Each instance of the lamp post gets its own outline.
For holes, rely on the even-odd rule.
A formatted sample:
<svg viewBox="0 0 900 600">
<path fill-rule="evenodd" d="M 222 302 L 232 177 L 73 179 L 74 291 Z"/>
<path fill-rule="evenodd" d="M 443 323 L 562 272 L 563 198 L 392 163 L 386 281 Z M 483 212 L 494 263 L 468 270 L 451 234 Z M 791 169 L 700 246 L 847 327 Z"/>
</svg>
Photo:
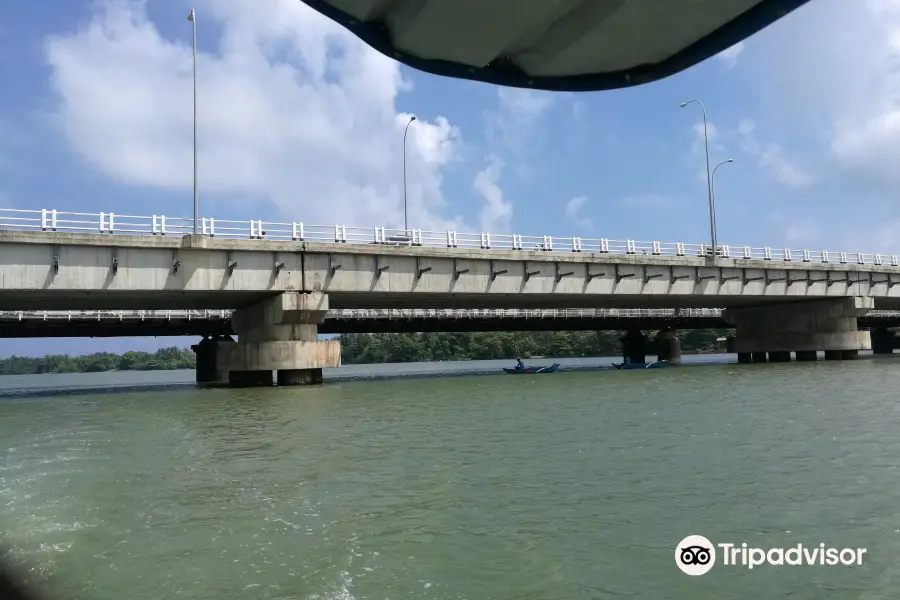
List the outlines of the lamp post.
<svg viewBox="0 0 900 600">
<path fill-rule="evenodd" d="M 713 212 L 713 217 L 714 219 L 713 224 L 714 230 L 717 229 L 717 224 L 715 220 L 715 193 L 714 188 L 715 176 L 717 169 L 725 164 L 732 163 L 735 161 L 732 159 L 728 159 L 723 161 L 716 165 L 712 172 L 710 189 L 712 202 Z"/>
<path fill-rule="evenodd" d="M 710 220 L 710 233 L 713 252 L 713 256 L 716 256 L 717 250 L 717 243 L 714 206 L 713 202 L 712 185 L 712 177 L 710 172 L 708 138 L 707 116 L 704 104 L 700 101 L 695 99 L 680 104 L 681 109 L 693 103 L 698 104 L 701 108 L 703 116 L 704 137 L 706 158 L 706 165 L 708 189 L 708 197 Z"/>
<path fill-rule="evenodd" d="M 198 198 L 197 152 L 197 48 L 196 25 L 196 17 L 195 10 L 192 8 L 187 18 L 191 22 L 192 32 L 193 54 L 193 208 L 194 212 L 193 219 L 193 234 L 198 234 L 199 207 Z"/>
<path fill-rule="evenodd" d="M 403 187 L 404 209 L 404 219 L 405 235 L 409 236 L 408 219 L 407 196 L 407 176 L 406 161 L 407 147 L 406 143 L 408 131 L 411 124 L 416 120 L 416 116 L 411 116 L 406 126 L 403 141 Z"/>
</svg>

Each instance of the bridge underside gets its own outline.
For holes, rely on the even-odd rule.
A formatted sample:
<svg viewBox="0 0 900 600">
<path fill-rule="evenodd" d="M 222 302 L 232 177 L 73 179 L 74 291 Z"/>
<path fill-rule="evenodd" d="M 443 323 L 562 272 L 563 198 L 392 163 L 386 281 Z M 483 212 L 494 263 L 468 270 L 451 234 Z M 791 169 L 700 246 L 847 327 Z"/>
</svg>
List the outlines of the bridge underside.
<svg viewBox="0 0 900 600">
<path fill-rule="evenodd" d="M 469 2 L 381 0 L 362 2 L 355 0 L 303 0 L 306 4 L 340 24 L 376 50 L 411 67 L 437 75 L 467 79 L 508 86 L 561 91 L 595 91 L 621 88 L 655 81 L 684 70 L 746 39 L 809 0 L 564 0 L 552 2 L 524 2 L 520 0 L 492 0 L 488 2 Z"/>
<path fill-rule="evenodd" d="M 317 328 L 320 334 L 367 333 L 440 332 L 546 331 L 616 331 L 635 330 L 650 331 L 670 329 L 728 329 L 734 327 L 721 318 L 693 317 L 677 318 L 665 317 L 629 318 L 523 318 L 509 319 L 488 317 L 459 319 L 437 318 L 386 319 L 376 318 L 328 319 Z M 35 319 L 0 321 L 0 338 L 107 337 L 165 337 L 184 336 L 215 337 L 235 335 L 230 319 L 202 319 L 174 318 L 170 319 L 125 320 L 117 321 L 112 319 L 96 320 L 81 319 L 44 321 Z M 859 328 L 866 329 L 900 327 L 900 318 L 870 317 L 863 316 L 858 319 Z"/>
<path fill-rule="evenodd" d="M 331 306 L 336 309 L 427 308 L 519 308 L 524 309 L 549 308 L 737 308 L 817 301 L 818 297 L 746 295 L 678 295 L 622 294 L 600 295 L 564 294 L 503 294 L 475 293 L 469 294 L 372 292 L 361 293 L 328 292 Z M 105 289 L 94 291 L 62 290 L 8 290 L 0 294 L 0 310 L 142 310 L 239 309 L 279 295 L 280 291 L 235 291 L 226 289 L 210 291 L 122 291 Z M 900 298 L 876 298 L 875 308 L 881 310 L 900 310 Z"/>
</svg>

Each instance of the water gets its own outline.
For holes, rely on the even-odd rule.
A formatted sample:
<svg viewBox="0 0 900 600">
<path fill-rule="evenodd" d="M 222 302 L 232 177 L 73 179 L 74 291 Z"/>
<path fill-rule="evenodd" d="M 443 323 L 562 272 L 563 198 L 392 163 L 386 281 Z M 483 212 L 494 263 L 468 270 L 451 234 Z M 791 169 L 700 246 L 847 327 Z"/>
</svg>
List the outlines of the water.
<svg viewBox="0 0 900 600">
<path fill-rule="evenodd" d="M 0 463 L 0 521 L 9 560 L 26 567 L 30 579 L 58 597 L 103 600 L 286 598 L 333 600 L 459 599 L 734 598 L 894 599 L 900 580 L 900 487 L 897 389 L 900 385 L 900 363 L 887 358 L 849 362 L 688 367 L 645 371 L 570 371 L 551 375 L 347 380 L 309 388 L 199 390 L 182 386 L 186 373 L 70 375 L 57 389 L 155 384 L 165 377 L 170 387 L 105 394 L 72 392 L 35 397 L 11 392 L 0 403 L 0 438 L 9 449 Z M 825 544 L 869 549 L 861 567 L 716 567 L 704 577 L 687 577 L 674 564 L 674 547 L 687 534 L 764 547 Z M 47 387 L 51 377 L 0 378 L 3 388 Z"/>
</svg>

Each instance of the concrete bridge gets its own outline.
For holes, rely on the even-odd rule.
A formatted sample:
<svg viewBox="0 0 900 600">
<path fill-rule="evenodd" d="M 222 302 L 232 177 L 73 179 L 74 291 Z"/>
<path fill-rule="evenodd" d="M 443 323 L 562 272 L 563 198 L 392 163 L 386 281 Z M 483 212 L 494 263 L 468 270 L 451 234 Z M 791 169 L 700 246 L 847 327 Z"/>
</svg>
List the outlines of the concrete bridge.
<svg viewBox="0 0 900 600">
<path fill-rule="evenodd" d="M 808 359 L 821 349 L 830 358 L 852 358 L 872 344 L 869 332 L 859 331 L 858 319 L 873 309 L 900 310 L 900 258 L 876 254 L 729 246 L 714 249 L 698 244 L 480 233 L 411 231 L 258 221 L 235 222 L 203 219 L 201 235 L 186 234 L 191 222 L 158 215 L 143 216 L 0 210 L 0 310 L 139 309 L 236 309 L 231 324 L 240 341 L 227 352 L 230 378 L 234 384 L 264 384 L 277 369 L 282 384 L 320 380 L 321 368 L 339 363 L 339 342 L 318 340 L 316 335 L 330 308 L 727 308 L 722 317 L 738 331 L 734 351 L 751 361 L 753 354 L 773 360 Z"/>
</svg>

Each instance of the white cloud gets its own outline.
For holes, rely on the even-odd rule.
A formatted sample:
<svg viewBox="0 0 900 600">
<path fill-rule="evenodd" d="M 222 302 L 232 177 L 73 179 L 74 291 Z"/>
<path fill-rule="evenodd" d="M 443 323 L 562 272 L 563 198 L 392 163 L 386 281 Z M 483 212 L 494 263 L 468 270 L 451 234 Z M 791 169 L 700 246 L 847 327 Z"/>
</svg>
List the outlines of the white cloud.
<svg viewBox="0 0 900 600">
<path fill-rule="evenodd" d="M 788 131 L 793 137 L 808 136 L 823 161 L 830 163 L 825 174 L 831 177 L 852 177 L 868 186 L 881 186 L 885 192 L 892 192 L 900 182 L 900 170 L 896 166 L 900 157 L 900 6 L 900 0 L 820 0 L 805 6 L 761 34 L 759 43 L 751 44 L 745 56 L 749 63 L 752 54 L 756 78 L 765 82 L 763 98 L 767 120 L 773 128 Z"/>
<path fill-rule="evenodd" d="M 249 195 L 271 200 L 286 218 L 320 223 L 341 222 L 362 225 L 402 223 L 402 135 L 409 115 L 397 112 L 398 95 L 411 86 L 396 63 L 369 48 L 345 30 L 295 0 L 207 0 L 198 6 L 198 31 L 222 30 L 214 52 L 203 44 L 198 59 L 198 95 L 199 175 L 202 194 Z M 149 20 L 141 0 L 98 0 L 94 18 L 80 30 L 47 40 L 46 53 L 58 99 L 58 122 L 71 147 L 98 170 L 127 184 L 188 191 L 191 187 L 192 69 L 189 26 L 185 19 L 181 41 L 166 40 Z M 429 121 L 420 116 L 409 131 L 407 166 L 410 222 L 422 227 L 459 227 L 459 221 L 442 217 L 446 207 L 441 193 L 442 169 L 456 158 L 460 132 L 442 116 Z"/>
<path fill-rule="evenodd" d="M 761 144 L 755 136 L 756 124 L 750 120 L 742 119 L 737 126 L 738 141 L 740 148 L 746 153 L 756 158 L 760 167 L 768 171 L 777 182 L 792 188 L 804 188 L 813 184 L 815 179 L 811 173 L 797 164 L 786 156 L 782 147 L 774 143 Z"/>
<path fill-rule="evenodd" d="M 523 154 L 535 149 L 535 139 L 545 116 L 557 100 L 550 92 L 514 88 L 498 87 L 497 92 L 497 109 L 487 112 L 487 135 L 494 143 L 503 146 L 504 150 L 518 154 Z"/>
<path fill-rule="evenodd" d="M 740 56 L 744 49 L 744 42 L 740 42 L 716 55 L 716 56 L 724 65 L 726 69 L 733 69 L 736 65 Z"/>
<path fill-rule="evenodd" d="M 580 214 L 581 210 L 587 202 L 587 198 L 583 196 L 577 196 L 579 197 L 574 197 L 567 202 L 564 212 L 566 217 L 575 222 L 578 226 L 589 229 L 593 228 L 593 222 L 591 218 L 584 217 Z"/>
<path fill-rule="evenodd" d="M 505 165 L 495 156 L 489 156 L 488 161 L 488 166 L 477 173 L 473 183 L 473 189 L 484 198 L 485 204 L 480 212 L 479 218 L 480 230 L 484 232 L 505 232 L 510 225 L 513 213 L 513 205 L 509 202 L 504 201 L 504 195 L 499 183 L 501 172 Z"/>
</svg>

